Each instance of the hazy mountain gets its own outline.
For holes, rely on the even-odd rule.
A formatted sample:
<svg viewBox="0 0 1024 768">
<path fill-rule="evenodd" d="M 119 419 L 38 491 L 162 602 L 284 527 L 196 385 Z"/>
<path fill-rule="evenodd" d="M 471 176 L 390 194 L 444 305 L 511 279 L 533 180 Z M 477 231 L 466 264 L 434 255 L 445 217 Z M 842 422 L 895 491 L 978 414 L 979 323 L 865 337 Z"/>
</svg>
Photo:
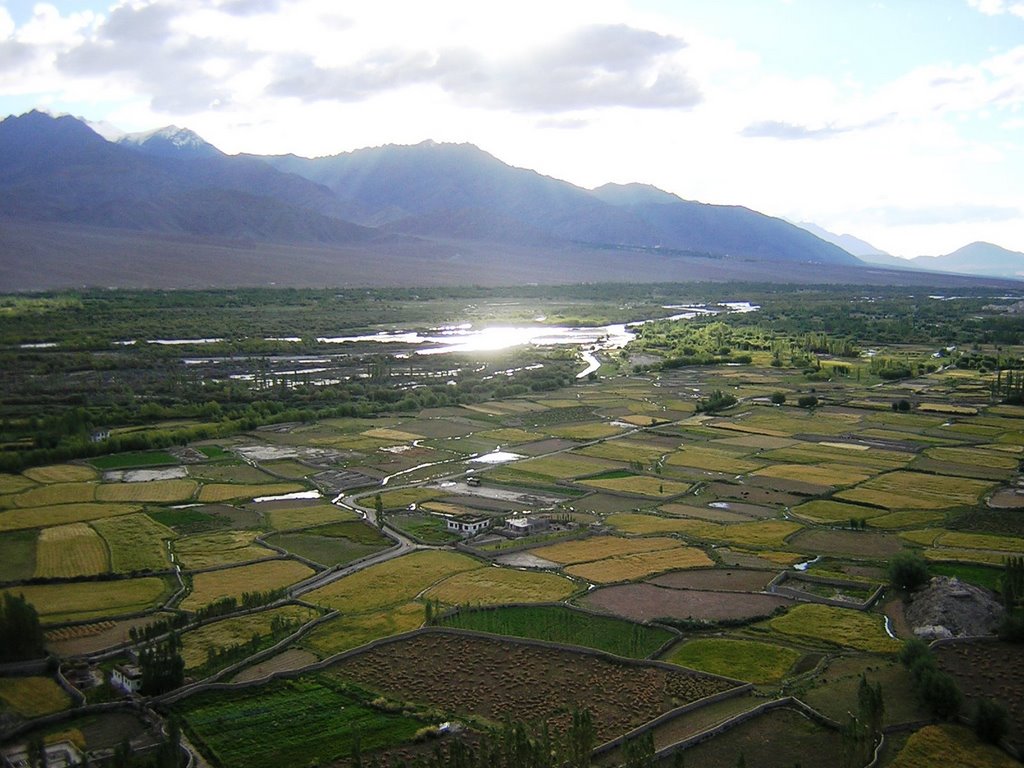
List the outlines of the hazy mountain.
<svg viewBox="0 0 1024 768">
<path fill-rule="evenodd" d="M 0 215 L 11 218 L 206 236 L 286 242 L 345 242 L 378 237 L 378 233 L 329 215 L 336 200 L 329 190 L 300 177 L 282 173 L 261 162 L 226 156 L 190 132 L 156 132 L 121 143 L 108 142 L 84 123 L 69 116 L 55 118 L 37 111 L 0 121 Z"/>
<path fill-rule="evenodd" d="M 951 253 L 935 257 L 921 256 L 912 260 L 914 266 L 925 269 L 964 274 L 1016 278 L 1024 277 L 1024 253 L 1011 251 L 990 243 L 982 242 L 974 242 Z"/>
<path fill-rule="evenodd" d="M 299 174 L 333 189 L 353 220 L 370 225 L 386 224 L 389 231 L 444 238 L 456 233 L 472 239 L 490 239 L 521 244 L 558 242 L 625 249 L 647 249 L 708 255 L 841 264 L 860 263 L 847 253 L 787 223 L 743 208 L 697 204 L 645 185 L 610 185 L 591 191 L 529 170 L 512 167 L 470 144 L 440 144 L 428 141 L 414 146 L 385 146 L 314 159 L 299 158 L 293 155 L 264 158 L 279 169 Z"/>
<path fill-rule="evenodd" d="M 868 264 L 873 264 L 895 269 L 912 269 L 919 268 L 910 260 L 893 256 L 865 241 L 850 234 L 836 234 L 809 222 L 800 222 L 796 225 L 821 238 L 840 247 Z"/>
</svg>

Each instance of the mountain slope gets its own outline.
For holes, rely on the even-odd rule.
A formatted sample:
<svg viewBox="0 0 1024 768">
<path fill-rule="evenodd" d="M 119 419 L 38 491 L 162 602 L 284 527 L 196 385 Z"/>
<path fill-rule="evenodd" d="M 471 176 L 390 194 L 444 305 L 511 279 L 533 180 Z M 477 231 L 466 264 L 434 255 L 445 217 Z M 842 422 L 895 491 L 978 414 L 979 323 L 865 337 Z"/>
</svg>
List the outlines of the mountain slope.
<svg viewBox="0 0 1024 768">
<path fill-rule="evenodd" d="M 206 143 L 192 145 L 189 152 L 175 151 L 173 141 L 151 136 L 135 144 L 110 143 L 78 119 L 32 112 L 0 122 L 0 215 L 11 218 L 174 233 L 283 242 L 344 242 L 376 238 L 379 233 L 330 216 L 335 197 L 328 190 L 294 175 L 283 174 L 258 161 L 227 157 Z"/>
</svg>

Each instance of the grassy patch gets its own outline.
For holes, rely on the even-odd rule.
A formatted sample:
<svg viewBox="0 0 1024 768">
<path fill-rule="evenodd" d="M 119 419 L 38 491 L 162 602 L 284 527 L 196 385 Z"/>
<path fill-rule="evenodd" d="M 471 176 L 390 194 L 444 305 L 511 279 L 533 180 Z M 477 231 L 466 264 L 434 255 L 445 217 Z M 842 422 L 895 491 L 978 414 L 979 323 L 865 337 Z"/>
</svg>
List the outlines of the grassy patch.
<svg viewBox="0 0 1024 768">
<path fill-rule="evenodd" d="M 25 677 L 0 678 L 0 701 L 5 709 L 11 710 L 25 718 L 39 717 L 61 711 L 70 707 L 71 703 L 70 696 L 50 677 Z"/>
<path fill-rule="evenodd" d="M 958 766 L 958 768 L 1019 768 L 1019 763 L 994 746 L 982 742 L 966 727 L 954 725 L 929 725 L 912 734 L 894 761 L 890 764 L 891 768 L 931 768 L 938 765 Z"/>
<path fill-rule="evenodd" d="M 168 594 L 168 584 L 162 579 L 155 576 L 135 579 L 43 585 L 27 585 L 3 590 L 15 594 L 24 594 L 25 599 L 36 607 L 42 621 L 47 623 L 100 618 L 145 610 L 152 607 Z"/>
<path fill-rule="evenodd" d="M 255 485 L 280 482 L 280 479 L 257 468 L 246 464 L 216 464 L 214 465 L 201 465 L 189 468 L 189 476 L 210 483 L 256 484 Z"/>
<path fill-rule="evenodd" d="M 91 502 L 95 500 L 96 484 L 89 482 L 68 482 L 66 483 L 54 483 L 32 488 L 21 493 L 0 498 L 0 506 L 27 508 L 76 503 Z"/>
<path fill-rule="evenodd" d="M 714 638 L 692 640 L 675 649 L 666 660 L 682 666 L 759 684 L 774 682 L 782 678 L 802 655 L 799 651 L 783 646 L 752 641 Z"/>
<path fill-rule="evenodd" d="M 360 543 L 341 536 L 327 536 L 314 533 L 317 529 L 311 529 L 305 532 L 285 533 L 275 535 L 267 539 L 268 543 L 286 550 L 294 554 L 325 566 L 348 563 L 359 558 L 379 551 L 390 545 L 390 541 L 381 534 L 375 543 Z M 370 528 L 358 523 L 363 527 Z"/>
<path fill-rule="evenodd" d="M 0 473 L 0 495 L 16 494 L 36 486 L 35 482 L 25 476 L 2 473 Z"/>
<path fill-rule="evenodd" d="M 845 486 L 852 485 L 870 478 L 873 473 L 855 465 L 833 464 L 810 465 L 806 464 L 783 464 L 766 467 L 753 473 L 759 476 L 793 480 L 821 485 L 834 486 Z"/>
<path fill-rule="evenodd" d="M 869 519 L 887 514 L 885 510 L 875 508 L 823 499 L 817 499 L 800 505 L 793 508 L 793 513 L 801 517 L 817 523 L 845 523 L 852 519 Z"/>
<path fill-rule="evenodd" d="M 396 514 L 388 516 L 387 522 L 396 529 L 427 543 L 442 544 L 458 540 L 460 537 L 456 534 L 447 530 L 445 521 L 438 516 L 427 514 L 411 514 Z"/>
<path fill-rule="evenodd" d="M 647 658 L 675 636 L 669 630 L 644 625 L 613 617 L 596 615 L 562 606 L 509 606 L 495 609 L 461 611 L 441 621 L 441 625 L 486 632 L 501 635 L 537 639 L 593 648 L 617 655 L 635 658 Z"/>
<path fill-rule="evenodd" d="M 263 592 L 285 587 L 312 576 L 315 572 L 304 564 L 290 560 L 274 560 L 221 570 L 196 574 L 192 577 L 193 583 L 192 592 L 180 603 L 183 610 L 195 610 L 222 598 L 229 597 L 240 598 L 245 592 Z"/>
<path fill-rule="evenodd" d="M 553 427 L 548 427 L 546 431 L 553 436 L 579 440 L 595 440 L 609 437 L 621 433 L 624 428 L 605 422 L 588 423 L 565 425 Z"/>
<path fill-rule="evenodd" d="M 769 623 L 772 629 L 785 634 L 813 639 L 873 652 L 894 652 L 900 649 L 900 641 L 891 638 L 885 633 L 883 617 L 850 609 L 814 604 L 803 604 L 795 607 L 784 615 L 771 619 Z"/>
<path fill-rule="evenodd" d="M 855 487 L 838 493 L 837 498 L 893 509 L 943 509 L 958 506 L 969 506 L 977 503 L 981 495 L 993 487 L 993 483 L 961 477 L 943 476 L 907 471 L 895 471 L 874 478 Z"/>
<path fill-rule="evenodd" d="M 531 553 L 546 560 L 564 565 L 600 560 L 610 557 L 662 549 L 679 547 L 679 540 L 666 537 L 628 538 L 613 536 L 593 536 L 588 538 L 560 543 L 532 550 Z"/>
<path fill-rule="evenodd" d="M 906 510 L 869 518 L 868 524 L 873 527 L 885 529 L 893 529 L 933 524 L 942 522 L 945 518 L 945 513 L 940 511 Z"/>
<path fill-rule="evenodd" d="M 161 570 L 169 567 L 166 540 L 173 539 L 175 535 L 173 531 L 144 514 L 137 514 L 95 521 L 93 526 L 105 540 L 110 551 L 111 569 L 116 573 L 128 573 L 146 570 Z"/>
<path fill-rule="evenodd" d="M 414 503 L 419 503 L 445 495 L 441 489 L 414 487 L 390 491 L 386 491 L 380 494 L 384 509 L 403 509 Z M 373 497 L 366 497 L 362 503 L 373 503 Z"/>
<path fill-rule="evenodd" d="M 74 523 L 66 525 L 44 528 L 40 532 L 37 540 L 35 578 L 70 578 L 98 575 L 109 571 L 109 557 L 105 542 L 95 530 L 85 523 Z"/>
</svg>

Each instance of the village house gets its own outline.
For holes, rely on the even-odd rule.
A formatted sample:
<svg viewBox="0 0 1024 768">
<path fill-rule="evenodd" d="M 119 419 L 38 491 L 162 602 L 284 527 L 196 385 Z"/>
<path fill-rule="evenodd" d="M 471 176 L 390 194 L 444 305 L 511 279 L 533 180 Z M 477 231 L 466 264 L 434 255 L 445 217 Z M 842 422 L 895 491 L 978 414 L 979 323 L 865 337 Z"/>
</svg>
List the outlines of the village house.
<svg viewBox="0 0 1024 768">
<path fill-rule="evenodd" d="M 505 526 L 507 533 L 515 537 L 532 535 L 547 530 L 550 526 L 550 519 L 542 517 L 534 517 L 523 516 L 519 517 L 513 517 L 508 519 Z"/>
<path fill-rule="evenodd" d="M 139 692 L 142 684 L 142 673 L 140 667 L 134 664 L 119 664 L 114 667 L 111 674 L 111 683 L 128 693 L 134 694 Z"/>
<path fill-rule="evenodd" d="M 68 768 L 72 766 L 82 764 L 84 760 L 84 753 L 71 740 L 64 740 L 45 745 L 43 749 L 45 754 L 44 764 L 49 768 Z M 29 748 L 27 744 L 21 744 L 5 749 L 2 753 L 2 763 L 5 768 L 31 768 L 29 760 Z"/>
<path fill-rule="evenodd" d="M 465 538 L 472 537 L 481 531 L 490 527 L 492 521 L 489 517 L 478 515 L 464 514 L 450 516 L 446 518 L 446 530 L 456 533 Z"/>
</svg>

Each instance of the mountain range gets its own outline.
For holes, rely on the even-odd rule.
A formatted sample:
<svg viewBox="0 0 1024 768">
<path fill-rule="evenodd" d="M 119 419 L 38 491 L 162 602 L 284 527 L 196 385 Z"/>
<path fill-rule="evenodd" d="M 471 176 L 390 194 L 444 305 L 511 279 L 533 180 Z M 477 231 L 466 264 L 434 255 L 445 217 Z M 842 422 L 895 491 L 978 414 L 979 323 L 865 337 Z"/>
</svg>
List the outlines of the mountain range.
<svg viewBox="0 0 1024 768">
<path fill-rule="evenodd" d="M 808 281 L 895 282 L 819 234 L 743 207 L 700 204 L 643 184 L 607 185 L 591 190 L 507 164 L 472 145 L 425 142 L 412 146 L 384 146 L 318 158 L 225 154 L 188 129 L 169 127 L 145 133 L 103 137 L 81 119 L 32 112 L 0 121 L 0 283 L 13 290 L 94 285 L 186 287 L 277 283 L 288 285 L 481 282 L 487 283 L 729 279 Z M 966 263 L 961 259 L 947 262 L 955 269 Z"/>
</svg>

